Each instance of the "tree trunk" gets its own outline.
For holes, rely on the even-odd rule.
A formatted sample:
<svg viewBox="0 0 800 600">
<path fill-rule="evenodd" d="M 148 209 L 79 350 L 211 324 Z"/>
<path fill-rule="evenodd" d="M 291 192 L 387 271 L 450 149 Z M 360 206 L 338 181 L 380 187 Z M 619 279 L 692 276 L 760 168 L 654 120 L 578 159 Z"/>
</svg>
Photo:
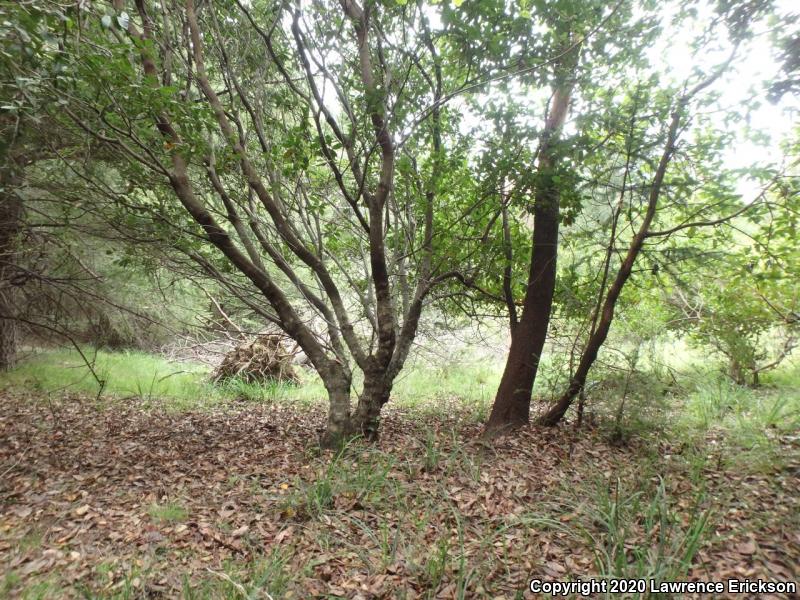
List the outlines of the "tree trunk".
<svg viewBox="0 0 800 600">
<path fill-rule="evenodd" d="M 649 234 L 651 224 L 655 216 L 665 174 L 674 152 L 680 120 L 680 111 L 676 110 L 673 114 L 664 149 L 650 189 L 647 208 L 644 218 L 606 295 L 597 327 L 587 341 L 578 366 L 571 378 L 567 389 L 557 402 L 539 420 L 540 425 L 555 426 L 563 417 L 574 399 L 584 388 L 588 374 L 598 355 L 599 351 L 606 339 L 613 320 L 616 304 L 624 286 L 630 277 L 635 262 Z"/>
<path fill-rule="evenodd" d="M 22 209 L 22 203 L 16 191 L 21 182 L 18 170 L 13 167 L 0 172 L 0 372 L 14 367 L 16 357 L 18 336 L 14 300 L 14 287 L 10 280 L 14 270 Z"/>
<path fill-rule="evenodd" d="M 556 89 L 547 119 L 539 154 L 538 172 L 540 176 L 534 199 L 534 220 L 531 261 L 527 287 L 521 319 L 518 324 L 512 327 L 510 351 L 485 432 L 489 436 L 528 423 L 532 391 L 548 329 L 556 280 L 557 253 L 560 214 L 558 186 L 553 182 L 554 169 L 557 163 L 553 143 L 566 118 L 571 88 L 566 85 Z"/>
<path fill-rule="evenodd" d="M 5 298 L 5 293 L 0 293 L 0 372 L 10 370 L 15 364 L 17 348 L 17 331 L 15 319 L 4 316 L 10 313 L 10 307 Z"/>
<path fill-rule="evenodd" d="M 559 224 L 559 211 L 557 191 L 553 190 L 547 197 L 538 199 L 535 211 L 534 236 L 528 291 L 524 302 L 521 320 L 513 330 L 510 350 L 490 417 L 486 427 L 487 433 L 500 433 L 504 430 L 526 424 L 529 418 L 532 390 L 546 338 L 550 317 L 556 277 L 557 244 Z"/>
<path fill-rule="evenodd" d="M 382 408 L 389 400 L 392 384 L 386 382 L 386 377 L 381 373 L 366 373 L 364 385 L 353 419 L 353 427 L 355 435 L 362 435 L 367 441 L 377 441 L 379 435 L 380 415 Z"/>
<path fill-rule="evenodd" d="M 329 398 L 329 409 L 327 427 L 320 441 L 320 445 L 325 448 L 340 448 L 345 444 L 352 434 L 352 430 L 350 414 L 350 379 L 343 373 L 327 377 L 325 384 Z"/>
<path fill-rule="evenodd" d="M 738 385 L 745 386 L 747 383 L 747 379 L 745 375 L 745 370 L 740 362 L 735 358 L 731 358 L 729 362 L 729 366 L 728 373 L 729 377 Z"/>
</svg>

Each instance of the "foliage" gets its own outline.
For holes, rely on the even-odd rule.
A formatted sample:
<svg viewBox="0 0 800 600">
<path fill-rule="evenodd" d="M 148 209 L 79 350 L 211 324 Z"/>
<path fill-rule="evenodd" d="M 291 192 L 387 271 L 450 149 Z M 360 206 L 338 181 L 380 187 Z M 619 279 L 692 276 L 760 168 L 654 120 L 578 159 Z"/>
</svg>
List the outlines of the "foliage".
<svg viewBox="0 0 800 600">
<path fill-rule="evenodd" d="M 777 237 L 790 238 L 786 206 L 794 193 L 780 165 L 763 163 L 735 169 L 725 165 L 725 148 L 746 135 L 738 129 L 772 83 L 791 89 L 791 22 L 768 3 L 706 7 L 627 0 L 609 6 L 602 2 L 550 2 L 378 3 L 366 10 L 357 3 L 322 2 L 297 10 L 276 2 L 157 3 L 116 1 L 109 5 L 25 1 L 3 8 L 3 114 L 4 143 L 20 166 L 27 211 L 47 216 L 47 239 L 56 241 L 38 281 L 69 282 L 71 304 L 65 312 L 86 312 L 58 330 L 86 322 L 130 322 L 90 341 L 138 347 L 155 345 L 165 332 L 137 336 L 145 320 L 123 317 L 115 293 L 129 274 L 189 280 L 255 334 L 273 322 L 301 346 L 331 395 L 331 438 L 351 433 L 376 436 L 380 409 L 390 395 L 431 305 L 449 315 L 513 315 L 527 293 L 536 197 L 554 189 L 562 233 L 555 305 L 581 346 L 594 332 L 601 303 L 624 256 L 616 251 L 648 214 L 647 198 L 674 115 L 680 120 L 665 153 L 668 169 L 634 273 L 651 272 L 658 288 L 658 269 L 679 275 L 692 260 L 718 252 L 717 245 L 739 244 L 724 227 L 732 216 L 767 206 L 775 213 L 762 212 Z M 785 55 L 784 70 L 737 107 L 725 106 L 719 95 L 766 24 Z M 739 347 L 719 327 L 733 331 L 746 315 L 718 306 L 717 333 L 702 332 L 752 367 L 765 326 L 754 323 Z M 675 32 L 681 32 L 698 58 L 692 72 L 675 75 L 650 58 Z M 546 142 L 549 99 L 553 89 L 570 90 L 569 116 L 558 137 Z M 74 283 L 87 276 L 75 242 L 88 236 L 110 255 L 91 284 Z M 747 204 L 734 190 L 742 176 L 764 183 L 772 197 Z M 90 291 L 106 301 L 89 312 L 78 299 Z M 354 380 L 361 386 L 355 414 L 348 399 Z M 724 46 L 740 48 L 728 60 L 719 56 Z M 697 229 L 713 230 L 698 248 Z"/>
<path fill-rule="evenodd" d="M 114 0 L 103 2 L 20 0 L 0 7 L 0 369 L 15 351 L 20 364 L 0 377 L 0 471 L 3 480 L 0 595 L 24 597 L 522 597 L 527 578 L 639 577 L 660 580 L 749 577 L 792 579 L 797 555 L 800 403 L 796 347 L 800 334 L 798 221 L 800 129 L 783 131 L 780 148 L 758 121 L 767 100 L 774 116 L 793 105 L 798 85 L 798 18 L 777 2 L 602 0 L 323 0 L 293 4 L 276 0 Z M 277 330 L 303 351 L 296 382 L 254 381 L 237 367 L 213 385 L 208 365 L 230 348 Z M 542 400 L 543 424 L 574 416 L 574 427 L 526 428 L 490 443 L 480 432 L 495 396 L 521 397 L 518 425 L 527 424 L 532 390 Z M 289 352 L 270 343 L 266 353 L 290 362 Z M 764 52 L 776 61 L 748 71 Z M 716 357 L 728 361 L 727 376 L 717 372 Z"/>
<path fill-rule="evenodd" d="M 755 224 L 742 224 L 743 231 L 749 231 L 746 239 L 721 259 L 713 262 L 713 272 L 705 272 L 690 283 L 678 281 L 670 301 L 674 314 L 674 329 L 688 333 L 695 342 L 709 347 L 727 359 L 729 375 L 736 383 L 758 385 L 760 373 L 776 368 L 791 355 L 800 334 L 800 310 L 796 283 L 799 276 L 800 255 L 794 242 L 797 229 L 796 205 L 798 196 L 790 187 L 779 191 L 786 196 L 786 211 L 763 223 L 761 214 L 756 213 L 751 217 Z"/>
</svg>

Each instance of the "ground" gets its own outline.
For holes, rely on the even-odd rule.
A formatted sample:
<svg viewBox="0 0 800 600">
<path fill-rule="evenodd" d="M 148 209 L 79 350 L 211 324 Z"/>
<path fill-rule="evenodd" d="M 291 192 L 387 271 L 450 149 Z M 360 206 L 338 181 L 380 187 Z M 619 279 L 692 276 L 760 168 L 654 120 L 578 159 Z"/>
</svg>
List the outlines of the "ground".
<svg viewBox="0 0 800 600">
<path fill-rule="evenodd" d="M 170 411 L 135 399 L 113 400 L 82 396 L 48 396 L 5 390 L 0 401 L 0 597 L 220 598 L 509 598 L 534 596 L 525 590 L 530 577 L 563 580 L 594 575 L 714 580 L 731 577 L 797 581 L 800 553 L 800 436 L 777 429 L 771 439 L 777 457 L 767 468 L 737 459 L 724 439 L 711 428 L 697 445 L 649 438 L 613 446 L 597 429 L 529 428 L 490 444 L 480 441 L 480 422 L 459 406 L 388 410 L 377 445 L 355 443 L 337 455 L 317 452 L 315 444 L 324 415 L 320 407 L 293 408 L 284 404 L 225 403 L 216 409 Z"/>
</svg>

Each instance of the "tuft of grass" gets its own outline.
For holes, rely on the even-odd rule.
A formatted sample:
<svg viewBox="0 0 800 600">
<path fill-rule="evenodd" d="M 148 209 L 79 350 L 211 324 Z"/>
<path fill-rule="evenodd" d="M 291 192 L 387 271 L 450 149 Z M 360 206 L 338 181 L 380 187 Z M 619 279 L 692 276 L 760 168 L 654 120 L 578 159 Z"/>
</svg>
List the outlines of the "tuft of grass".
<svg viewBox="0 0 800 600">
<path fill-rule="evenodd" d="M 284 511 L 302 518 L 316 518 L 332 509 L 337 498 L 342 498 L 344 502 L 351 502 L 379 510 L 396 502 L 400 493 L 400 486 L 394 479 L 391 472 L 396 463 L 396 458 L 377 449 L 364 447 L 358 441 L 353 441 L 343 448 L 309 481 L 297 478 L 293 487 L 296 491 L 288 497 Z"/>
<path fill-rule="evenodd" d="M 669 497 L 663 482 L 659 477 L 659 483 L 653 492 L 626 490 L 618 479 L 612 490 L 604 483 L 599 486 L 596 502 L 586 506 L 590 525 L 583 528 L 583 534 L 594 551 L 596 567 L 600 576 L 609 579 L 652 578 L 658 582 L 679 580 L 685 577 L 709 527 L 709 512 L 701 509 L 703 497 L 698 497 L 688 515 L 680 516 L 675 509 L 676 502 Z M 646 591 L 644 595 L 634 594 L 633 598 L 646 597 Z"/>
<path fill-rule="evenodd" d="M 373 573 L 383 573 L 387 567 L 396 561 L 401 547 L 405 547 L 406 535 L 401 527 L 391 525 L 384 520 L 380 520 L 376 525 L 377 531 L 364 521 L 353 515 L 346 515 L 346 518 L 365 534 L 372 546 L 378 548 L 380 559 L 377 566 L 363 547 L 353 544 L 347 543 L 361 558 L 367 568 Z"/>
<path fill-rule="evenodd" d="M 445 537 L 441 537 L 425 556 L 422 568 L 421 578 L 423 586 L 430 589 L 437 589 L 441 583 L 450 559 L 450 542 L 449 535 Z"/>
<path fill-rule="evenodd" d="M 291 403 L 303 406 L 310 406 L 325 398 L 327 393 L 321 380 L 316 375 L 304 373 L 299 384 L 272 381 L 262 382 L 249 382 L 236 378 L 227 380 L 213 387 L 214 394 L 229 398 L 251 402 L 262 403 Z"/>
<path fill-rule="evenodd" d="M 22 578 L 18 574 L 12 571 L 5 574 L 0 584 L 0 594 L 3 597 L 10 597 L 13 590 L 22 584 Z"/>
<path fill-rule="evenodd" d="M 155 521 L 170 523 L 185 521 L 188 517 L 188 510 L 178 503 L 170 502 L 165 504 L 161 504 L 153 503 L 148 509 L 148 513 Z"/>
<path fill-rule="evenodd" d="M 437 442 L 437 438 L 435 433 L 431 428 L 426 428 L 425 432 L 423 466 L 426 471 L 432 471 L 436 469 L 442 459 L 442 451 Z"/>
<path fill-rule="evenodd" d="M 740 413 L 752 400 L 753 395 L 750 390 L 734 383 L 726 377 L 716 376 L 700 381 L 693 392 L 689 394 L 684 404 L 685 417 L 696 427 L 705 430 L 722 423 L 731 413 Z"/>
<path fill-rule="evenodd" d="M 280 598 L 285 596 L 293 579 L 293 575 L 288 566 L 294 554 L 294 550 L 286 546 L 281 546 L 251 562 L 245 563 L 228 562 L 220 572 L 209 569 L 209 575 L 198 583 L 184 579 L 181 596 L 184 600 L 215 600 L 219 598 L 228 600 L 259 598 Z"/>
<path fill-rule="evenodd" d="M 31 550 L 35 550 L 41 547 L 44 540 L 45 530 L 40 527 L 35 527 L 21 538 L 18 543 L 17 547 L 23 553 Z"/>
<path fill-rule="evenodd" d="M 63 597 L 64 591 L 58 584 L 51 580 L 46 580 L 34 582 L 26 585 L 21 577 L 14 573 L 9 573 L 4 578 L 0 586 L 0 592 L 2 592 L 4 597 L 10 597 L 19 598 L 22 600 L 49 600 Z"/>
</svg>

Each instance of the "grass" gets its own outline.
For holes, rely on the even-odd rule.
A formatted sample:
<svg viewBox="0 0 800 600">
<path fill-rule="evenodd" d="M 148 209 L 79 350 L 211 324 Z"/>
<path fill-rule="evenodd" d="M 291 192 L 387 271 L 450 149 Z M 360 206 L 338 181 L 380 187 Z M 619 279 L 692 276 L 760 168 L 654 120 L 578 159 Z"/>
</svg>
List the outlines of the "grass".
<svg viewBox="0 0 800 600">
<path fill-rule="evenodd" d="M 217 403 L 233 399 L 255 402 L 272 402 L 309 405 L 323 401 L 327 395 L 323 384 L 315 374 L 301 369 L 301 385 L 284 384 L 272 382 L 249 383 L 236 379 L 213 386 L 208 380 L 210 369 L 204 364 L 188 362 L 172 362 L 159 355 L 135 351 L 113 352 L 86 348 L 84 352 L 103 388 L 75 349 L 44 350 L 36 351 L 27 357 L 11 372 L 0 376 L 0 384 L 42 393 L 72 392 L 93 395 L 140 398 L 146 403 L 159 404 L 168 409 L 182 410 L 207 408 Z M 486 415 L 500 376 L 501 365 L 482 362 L 445 366 L 433 370 L 420 365 L 410 365 L 397 380 L 393 390 L 393 405 L 408 408 L 418 408 L 450 400 L 473 408 L 479 420 Z M 359 389 L 360 382 L 356 377 L 353 390 Z"/>
<path fill-rule="evenodd" d="M 365 453 L 352 448 L 340 453 L 308 483 L 295 482 L 296 493 L 288 499 L 289 514 L 311 527 L 320 522 L 343 524 L 338 530 L 356 529 L 363 532 L 369 541 L 367 546 L 348 546 L 349 551 L 359 555 L 370 573 L 380 574 L 400 556 L 404 557 L 409 573 L 423 589 L 438 590 L 445 578 L 455 583 L 455 598 L 471 597 L 470 586 L 497 567 L 490 552 L 473 551 L 467 559 L 466 543 L 476 543 L 467 539 L 463 524 L 470 520 L 448 499 L 448 491 L 444 488 L 428 500 L 416 497 L 394 481 L 389 473 L 396 459 L 388 452 L 369 450 Z M 507 534 L 550 529 L 578 544 L 586 544 L 594 550 L 596 574 L 605 578 L 652 578 L 658 582 L 684 579 L 710 528 L 710 515 L 701 486 L 690 502 L 672 495 L 656 472 L 656 464 L 643 460 L 637 485 L 629 488 L 618 480 L 610 487 L 606 480 L 565 489 L 566 502 L 538 505 L 538 511 L 509 517 L 504 524 L 482 524 L 479 545 L 482 550 L 501 545 Z M 465 472 L 463 446 L 445 435 L 435 461 L 431 461 L 430 446 L 438 439 L 427 429 L 424 445 L 428 450 L 420 455 L 420 467 L 426 471 Z M 337 499 L 350 498 L 361 507 L 374 513 L 402 515 L 399 522 L 390 525 L 381 520 L 367 522 L 343 509 Z M 432 539 L 427 534 L 432 523 L 448 523 L 447 532 Z M 567 526 L 560 518 L 566 514 L 578 514 L 577 522 Z"/>
<path fill-rule="evenodd" d="M 171 399 L 198 399 L 206 390 L 203 381 L 209 371 L 201 365 L 192 363 L 172 363 L 159 356 L 142 352 L 130 351 L 114 352 L 86 349 L 85 353 L 102 385 L 102 393 L 120 396 L 137 396 L 144 399 L 166 398 Z M 94 395 L 101 391 L 101 386 L 78 353 L 71 349 L 37 351 L 23 359 L 17 367 L 2 378 L 7 385 L 22 387 L 40 392 L 53 393 L 63 391 L 77 392 Z"/>
<path fill-rule="evenodd" d="M 800 362 L 795 361 L 782 369 L 766 375 L 762 387 L 755 389 L 736 385 L 723 375 L 707 366 L 702 369 L 686 364 L 678 374 L 679 387 L 663 397 L 653 374 L 643 373 L 625 383 L 626 402 L 622 421 L 614 417 L 620 404 L 621 384 L 614 382 L 600 391 L 588 404 L 601 415 L 601 423 L 615 438 L 624 442 L 638 437 L 677 436 L 692 446 L 707 435 L 721 434 L 737 450 L 727 460 L 746 463 L 755 471 L 779 467 L 785 460 L 776 449 L 775 439 L 780 433 L 800 429 Z M 172 362 L 161 356 L 136 351 L 113 352 L 85 349 L 103 389 L 74 349 L 35 351 L 9 373 L 0 376 L 0 385 L 48 394 L 68 391 L 90 395 L 139 398 L 144 406 L 157 406 L 170 410 L 201 410 L 233 400 L 261 403 L 278 403 L 305 406 L 324 403 L 326 393 L 319 377 L 302 369 L 300 385 L 273 383 L 249 383 L 234 379 L 215 386 L 209 382 L 209 367 L 198 363 Z M 419 412 L 423 419 L 438 419 L 447 412 L 469 415 L 477 422 L 486 420 L 503 365 L 498 361 L 484 360 L 480 362 L 466 360 L 435 367 L 412 363 L 402 372 L 393 389 L 391 406 Z M 426 467 L 433 468 L 441 461 L 452 462 L 448 456 L 442 456 L 433 431 L 428 431 L 423 442 Z M 360 382 L 354 381 L 354 395 Z"/>
<path fill-rule="evenodd" d="M 761 387 L 757 388 L 736 385 L 721 374 L 711 374 L 694 381 L 684 399 L 679 399 L 675 410 L 676 414 L 669 424 L 668 431 L 674 436 L 684 440 L 687 445 L 699 446 L 704 439 L 713 439 L 716 445 L 725 445 L 717 451 L 724 454 L 726 464 L 754 472 L 769 472 L 782 469 L 788 458 L 779 448 L 778 436 L 797 431 L 800 427 L 800 366 L 792 364 L 789 368 L 768 375 Z"/>
<path fill-rule="evenodd" d="M 295 478 L 289 487 L 291 491 L 283 505 L 283 513 L 292 518 L 306 519 L 318 517 L 333 508 L 336 499 L 345 502 L 379 510 L 391 505 L 398 499 L 399 487 L 390 474 L 398 461 L 390 454 L 352 442 L 350 446 L 344 447 L 308 479 Z"/>
<path fill-rule="evenodd" d="M 687 366 L 678 375 L 679 387 L 664 398 L 653 375 L 645 372 L 625 383 L 626 402 L 622 421 L 614 418 L 622 396 L 621 383 L 613 382 L 589 401 L 589 409 L 596 408 L 604 427 L 619 440 L 662 435 L 679 436 L 691 444 L 715 432 L 722 433 L 740 452 L 733 460 L 750 460 L 756 469 L 781 462 L 781 457 L 774 452 L 776 435 L 800 428 L 800 362 L 795 362 L 780 370 L 766 375 L 762 387 L 755 389 L 736 385 L 718 371 Z M 162 356 L 134 351 L 114 352 L 86 349 L 85 354 L 91 361 L 97 380 L 74 349 L 35 351 L 9 373 L 0 376 L 0 385 L 48 394 L 68 391 L 90 395 L 139 398 L 144 406 L 156 405 L 169 410 L 201 410 L 233 400 L 261 403 L 278 403 L 306 406 L 324 403 L 326 392 L 319 378 L 312 372 L 301 370 L 302 378 L 300 385 L 273 383 L 249 383 L 234 379 L 215 386 L 209 382 L 209 367 L 198 363 L 169 361 Z M 468 361 L 435 367 L 412 363 L 402 372 L 393 389 L 391 406 L 420 412 L 420 417 L 437 419 L 448 412 L 470 415 L 475 421 L 482 422 L 487 416 L 501 372 L 501 362 Z M 446 457 L 440 456 L 433 431 L 425 436 L 424 453 L 428 466 L 433 467 Z M 354 381 L 354 395 L 360 382 Z"/>
<path fill-rule="evenodd" d="M 281 546 L 254 560 L 246 562 L 228 561 L 221 570 L 206 569 L 206 576 L 199 581 L 191 582 L 184 577 L 180 597 L 185 600 L 206 600 L 227 599 L 232 600 L 258 598 L 282 598 L 292 577 L 288 564 L 293 552 L 291 548 Z M 101 598 L 109 600 L 136 600 L 153 596 L 147 589 L 152 575 L 147 572 L 134 569 L 109 590 L 97 595 L 87 588 L 80 589 L 81 597 L 89 599 Z M 53 587 L 53 597 L 57 597 L 62 590 Z"/>
<path fill-rule="evenodd" d="M 155 503 L 151 505 L 148 510 L 148 514 L 156 521 L 160 522 L 171 523 L 181 522 L 187 520 L 188 516 L 188 512 L 186 508 L 179 504 L 174 502 L 170 502 L 163 504 L 159 504 Z"/>
<path fill-rule="evenodd" d="M 660 477 L 654 490 L 628 489 L 618 478 L 611 489 L 604 482 L 598 486 L 595 504 L 589 505 L 586 514 L 591 525 L 581 530 L 594 550 L 596 568 L 600 576 L 609 579 L 653 579 L 658 582 L 679 580 L 685 578 L 709 525 L 709 511 L 701 509 L 703 496 L 695 498 L 684 523 L 674 509 L 675 500 L 669 496 L 663 481 Z M 644 597 L 637 594 L 632 597 Z"/>
<path fill-rule="evenodd" d="M 417 406 L 424 403 L 434 403 L 444 400 L 455 399 L 464 404 L 474 407 L 489 407 L 499 382 L 503 366 L 501 361 L 486 361 L 478 362 L 469 361 L 462 363 L 456 363 L 435 367 L 417 364 L 409 365 L 399 376 L 393 388 L 393 400 L 403 406 Z"/>
<path fill-rule="evenodd" d="M 207 408 L 223 401 L 235 399 L 258 402 L 288 402 L 311 403 L 325 397 L 324 387 L 315 376 L 307 376 L 301 385 L 271 383 L 253 384 L 237 380 L 228 381 L 221 385 L 214 385 L 209 382 L 210 369 L 206 365 L 190 362 L 172 362 L 159 355 L 135 351 L 112 352 L 101 350 L 84 349 L 84 353 L 92 365 L 96 378 L 79 354 L 73 349 L 37 351 L 23 360 L 15 369 L 0 378 L 0 384 L 42 393 L 72 392 L 93 395 L 140 398 L 145 404 L 158 404 L 168 409 L 182 410 Z"/>
<path fill-rule="evenodd" d="M 186 600 L 225 598 L 250 598 L 265 597 L 281 598 L 286 591 L 292 576 L 288 563 L 292 555 L 291 547 L 279 546 L 263 557 L 242 566 L 234 563 L 229 564 L 224 571 L 211 573 L 209 577 L 198 585 L 190 585 L 188 581 L 184 584 L 183 596 Z"/>
</svg>

